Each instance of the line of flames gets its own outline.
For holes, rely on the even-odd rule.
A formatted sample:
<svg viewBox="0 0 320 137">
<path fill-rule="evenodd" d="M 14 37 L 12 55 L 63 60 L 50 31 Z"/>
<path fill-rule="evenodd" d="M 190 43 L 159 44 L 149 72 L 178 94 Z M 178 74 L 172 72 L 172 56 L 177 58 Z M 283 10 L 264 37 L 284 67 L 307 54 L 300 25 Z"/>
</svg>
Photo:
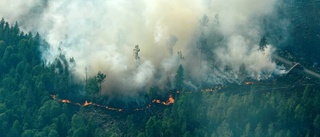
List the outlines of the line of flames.
<svg viewBox="0 0 320 137">
<path fill-rule="evenodd" d="M 74 105 L 86 107 L 87 106 L 95 106 L 106 109 L 114 111 L 118 111 L 121 112 L 124 110 L 121 108 L 115 108 L 111 107 L 98 104 L 92 102 L 86 101 L 82 104 L 73 102 L 69 100 L 65 99 L 58 99 L 57 100 L 56 95 L 50 95 L 52 98 L 53 99 L 63 103 L 72 104 Z M 147 106 L 143 108 L 138 108 L 132 110 L 136 111 L 141 111 L 149 108 L 155 103 L 165 105 L 167 106 L 171 104 L 174 104 L 174 99 L 171 94 L 170 96 L 169 94 L 169 97 L 167 101 L 163 102 L 162 102 L 158 99 L 153 99 Z"/>
<path fill-rule="evenodd" d="M 87 106 L 95 106 L 106 109 L 114 111 L 118 111 L 121 112 L 124 110 L 121 108 L 115 108 L 98 104 L 92 102 L 86 101 L 82 104 L 80 103 L 76 103 L 66 99 L 58 99 L 57 100 L 56 95 L 50 95 L 52 98 L 53 99 L 63 103 L 72 104 L 74 105 L 86 107 Z M 173 104 L 174 104 L 175 101 L 171 93 L 166 101 L 162 101 L 158 99 L 153 99 L 146 107 L 140 108 L 136 108 L 132 110 L 134 111 L 141 111 L 149 108 L 153 105 L 151 104 L 161 104 L 167 106 Z M 201 91 L 213 92 L 214 91 L 218 91 L 223 87 L 217 86 L 214 88 L 210 89 L 210 88 L 202 90 Z M 255 84 L 252 82 L 245 82 L 245 84 L 249 85 L 251 84 Z M 180 94 L 180 91 L 175 92 L 178 94 Z"/>
<path fill-rule="evenodd" d="M 247 85 L 251 85 L 255 83 L 253 82 L 248 81 L 244 83 Z"/>
</svg>

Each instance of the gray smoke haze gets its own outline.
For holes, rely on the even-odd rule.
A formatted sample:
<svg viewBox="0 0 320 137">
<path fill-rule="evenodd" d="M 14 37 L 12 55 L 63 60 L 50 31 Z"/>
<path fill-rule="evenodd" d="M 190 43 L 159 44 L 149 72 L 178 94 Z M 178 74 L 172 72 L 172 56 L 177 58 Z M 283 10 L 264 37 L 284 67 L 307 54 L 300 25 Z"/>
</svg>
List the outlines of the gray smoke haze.
<svg viewBox="0 0 320 137">
<path fill-rule="evenodd" d="M 275 49 L 275 45 L 268 45 L 264 52 L 259 51 L 259 42 L 265 31 L 261 22 L 264 17 L 274 15 L 278 4 L 276 0 L 157 0 L 137 0 L 133 1 L 127 0 L 61 0 L 57 1 L 49 0 L 27 0 L 23 1 L 11 0 L 1 0 L 0 15 L 10 22 L 18 21 L 23 29 L 27 31 L 38 31 L 50 45 L 50 50 L 43 53 L 43 59 L 49 63 L 59 54 L 59 46 L 67 58 L 75 57 L 77 75 L 81 78 L 85 78 L 85 67 L 87 67 L 89 75 L 95 75 L 99 70 L 107 75 L 103 88 L 104 94 L 111 94 L 117 92 L 126 95 L 133 95 L 152 85 L 162 86 L 169 77 L 172 81 L 179 63 L 184 66 L 187 86 L 196 88 L 202 81 L 206 83 L 217 84 L 229 82 L 239 82 L 242 77 L 250 76 L 251 78 L 260 79 L 268 78 L 271 74 L 279 71 L 271 56 Z M 137 65 L 133 51 L 135 45 L 139 45 L 139 64 Z M 179 60 L 178 51 L 183 54 L 184 60 Z"/>
</svg>

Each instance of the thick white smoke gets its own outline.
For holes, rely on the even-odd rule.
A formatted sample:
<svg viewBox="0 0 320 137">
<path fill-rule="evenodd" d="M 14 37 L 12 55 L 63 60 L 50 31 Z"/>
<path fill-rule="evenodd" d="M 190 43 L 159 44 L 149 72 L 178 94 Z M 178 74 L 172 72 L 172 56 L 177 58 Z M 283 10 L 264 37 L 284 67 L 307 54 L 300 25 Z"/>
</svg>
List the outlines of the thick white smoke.
<svg viewBox="0 0 320 137">
<path fill-rule="evenodd" d="M 172 79 L 180 62 L 184 65 L 187 85 L 199 85 L 201 81 L 214 84 L 228 82 L 237 82 L 243 75 L 258 79 L 267 77 L 276 70 L 277 66 L 271 59 L 271 54 L 275 50 L 272 45 L 268 45 L 264 52 L 258 50 L 259 42 L 264 33 L 261 19 L 274 13 L 277 0 L 158 0 L 92 0 L 88 1 L 78 0 L 61 0 L 57 1 L 51 0 L 28 0 L 24 1 L 10 0 L 1 0 L 0 16 L 11 22 L 18 21 L 24 30 L 31 31 L 38 31 L 51 46 L 47 54 L 43 54 L 44 60 L 51 62 L 58 54 L 58 49 L 61 48 L 67 58 L 74 57 L 76 64 L 76 71 L 79 76 L 84 78 L 86 66 L 90 75 L 95 75 L 99 70 L 108 75 L 103 87 L 104 93 L 121 92 L 125 94 L 132 94 L 128 92 L 140 91 L 149 85 L 162 85 L 168 78 Z M 140 50 L 139 55 L 141 61 L 136 61 L 133 52 L 135 45 L 139 45 Z M 177 51 L 181 51 L 185 60 L 178 60 Z"/>
</svg>

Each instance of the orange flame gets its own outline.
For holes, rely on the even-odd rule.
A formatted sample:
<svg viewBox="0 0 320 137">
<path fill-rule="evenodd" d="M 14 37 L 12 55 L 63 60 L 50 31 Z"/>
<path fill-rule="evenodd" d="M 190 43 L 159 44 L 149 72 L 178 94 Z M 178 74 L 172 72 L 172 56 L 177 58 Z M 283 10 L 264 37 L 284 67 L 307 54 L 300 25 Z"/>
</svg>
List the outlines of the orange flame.
<svg viewBox="0 0 320 137">
<path fill-rule="evenodd" d="M 61 102 L 66 103 L 70 103 L 72 101 L 67 100 L 63 99 L 65 100 L 61 100 Z"/>
<path fill-rule="evenodd" d="M 169 105 L 174 103 L 174 100 L 172 96 L 173 95 L 169 95 L 169 97 L 167 101 L 162 103 L 165 105 Z"/>
<path fill-rule="evenodd" d="M 254 84 L 254 82 L 245 82 L 246 85 L 250 85 Z"/>
<path fill-rule="evenodd" d="M 153 99 L 152 102 L 145 107 L 147 108 L 151 107 L 151 103 L 159 103 L 157 104 L 169 105 L 174 103 L 174 99 L 170 93 L 168 100 L 164 102 L 162 102 L 158 99 Z"/>
<path fill-rule="evenodd" d="M 83 106 L 87 106 L 92 104 L 92 102 L 85 101 L 85 104 L 84 102 Z"/>
<path fill-rule="evenodd" d="M 172 105 L 175 101 L 174 98 L 171 96 L 173 95 L 169 96 L 169 101 Z"/>
</svg>

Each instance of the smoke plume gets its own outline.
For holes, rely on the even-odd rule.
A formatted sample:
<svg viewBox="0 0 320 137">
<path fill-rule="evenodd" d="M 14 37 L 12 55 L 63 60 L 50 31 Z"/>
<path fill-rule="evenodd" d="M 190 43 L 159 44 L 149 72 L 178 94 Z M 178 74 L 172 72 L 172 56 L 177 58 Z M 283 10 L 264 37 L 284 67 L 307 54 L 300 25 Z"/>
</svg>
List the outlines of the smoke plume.
<svg viewBox="0 0 320 137">
<path fill-rule="evenodd" d="M 153 85 L 162 86 L 169 79 L 173 80 L 178 65 L 182 64 L 185 69 L 185 84 L 190 88 L 197 88 L 201 83 L 214 84 L 220 84 L 230 82 L 239 82 L 245 77 L 250 77 L 256 79 L 263 79 L 278 71 L 276 64 L 272 61 L 271 56 L 275 49 L 275 45 L 268 44 L 263 52 L 259 50 L 259 42 L 265 33 L 264 18 L 276 15 L 277 5 L 277 0 L 174 0 L 154 0 L 150 1 L 140 0 L 92 0 L 88 1 L 74 0 L 27 0 L 23 1 L 11 0 L 1 0 L 0 15 L 10 22 L 18 21 L 23 30 L 37 32 L 50 44 L 50 49 L 43 56 L 44 61 L 51 63 L 59 53 L 59 47 L 67 58 L 74 57 L 76 64 L 76 71 L 78 76 L 84 79 L 86 66 L 90 75 L 95 75 L 99 70 L 108 76 L 103 85 L 104 94 L 118 93 L 129 96 L 134 95 Z M 178 51 L 183 55 L 183 60 L 179 59 Z M 134 46 L 138 44 L 139 52 Z"/>
</svg>

